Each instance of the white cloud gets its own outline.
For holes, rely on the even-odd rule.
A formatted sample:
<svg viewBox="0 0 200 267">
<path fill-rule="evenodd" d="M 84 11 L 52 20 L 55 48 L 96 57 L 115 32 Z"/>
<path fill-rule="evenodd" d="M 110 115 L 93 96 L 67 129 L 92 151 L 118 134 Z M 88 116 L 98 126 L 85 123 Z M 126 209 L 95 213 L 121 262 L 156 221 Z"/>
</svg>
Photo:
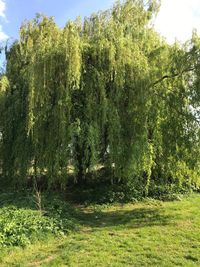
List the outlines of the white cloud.
<svg viewBox="0 0 200 267">
<path fill-rule="evenodd" d="M 6 4 L 4 0 L 0 0 L 0 18 L 4 18 L 2 19 L 6 20 L 6 13 L 5 15 L 6 8 Z M 8 37 L 4 31 L 2 29 L 2 25 L 0 25 L 0 41 L 6 40 Z"/>
<path fill-rule="evenodd" d="M 161 8 L 157 18 L 155 22 L 155 27 L 157 31 L 161 33 L 166 38 L 169 43 L 173 43 L 176 40 L 183 42 L 191 38 L 192 32 L 194 28 L 200 33 L 200 0 L 162 0 L 161 4 Z"/>
<path fill-rule="evenodd" d="M 7 39 L 9 37 L 6 35 L 7 34 L 2 31 L 2 27 L 0 24 L 0 41 L 3 41 Z"/>
<path fill-rule="evenodd" d="M 0 17 L 5 18 L 6 18 L 5 12 L 6 8 L 6 2 L 5 4 L 4 0 L 0 0 Z"/>
</svg>

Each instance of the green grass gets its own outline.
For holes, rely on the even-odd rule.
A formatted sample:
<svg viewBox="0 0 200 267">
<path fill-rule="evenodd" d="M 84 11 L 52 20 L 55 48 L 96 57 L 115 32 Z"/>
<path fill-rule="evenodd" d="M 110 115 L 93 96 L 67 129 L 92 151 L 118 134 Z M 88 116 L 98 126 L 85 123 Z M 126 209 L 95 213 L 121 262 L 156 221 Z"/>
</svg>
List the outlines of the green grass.
<svg viewBox="0 0 200 267">
<path fill-rule="evenodd" d="M 71 214 L 75 223 L 80 225 L 79 230 L 72 230 L 67 236 L 58 238 L 47 235 L 45 240 L 41 240 L 24 248 L 16 247 L 1 248 L 0 259 L 0 266 L 45 266 L 96 267 L 107 266 L 117 267 L 126 266 L 149 266 L 169 267 L 172 266 L 200 266 L 200 195 L 194 193 L 181 201 L 165 202 L 150 200 L 133 204 L 105 206 L 76 206 Z"/>
</svg>

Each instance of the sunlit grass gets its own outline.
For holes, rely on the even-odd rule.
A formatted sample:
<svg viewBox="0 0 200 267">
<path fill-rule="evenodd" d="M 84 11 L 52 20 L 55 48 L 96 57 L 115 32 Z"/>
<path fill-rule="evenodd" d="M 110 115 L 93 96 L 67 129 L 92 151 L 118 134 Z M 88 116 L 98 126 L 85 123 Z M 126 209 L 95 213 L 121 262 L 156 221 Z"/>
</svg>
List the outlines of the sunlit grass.
<svg viewBox="0 0 200 267">
<path fill-rule="evenodd" d="M 166 267 L 175 266 L 200 266 L 200 195 L 194 194 L 180 201 L 172 202 L 163 202 L 151 200 L 134 204 L 105 206 L 76 207 L 76 211 L 73 215 L 81 226 L 79 230 L 71 232 L 64 238 L 55 238 L 49 237 L 44 241 L 38 242 L 25 248 L 11 248 L 1 249 L 0 258 L 0 266 L 76 266 L 91 267 L 112 266 L 116 267 L 125 266 L 162 266 Z"/>
</svg>

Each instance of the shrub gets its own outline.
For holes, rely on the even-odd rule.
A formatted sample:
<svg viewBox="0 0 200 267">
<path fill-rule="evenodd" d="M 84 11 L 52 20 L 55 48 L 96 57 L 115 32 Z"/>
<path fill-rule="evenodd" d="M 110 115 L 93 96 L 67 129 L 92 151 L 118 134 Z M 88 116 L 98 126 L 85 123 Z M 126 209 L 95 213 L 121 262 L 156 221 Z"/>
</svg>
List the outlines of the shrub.
<svg viewBox="0 0 200 267">
<path fill-rule="evenodd" d="M 71 230 L 75 228 L 76 224 L 67 211 L 68 209 L 68 205 L 62 201 L 55 198 L 48 199 L 44 199 L 45 210 L 42 211 L 36 210 L 30 205 L 26 207 L 19 205 L 25 201 L 18 202 L 14 205 L 9 204 L 7 207 L 4 202 L 4 207 L 0 208 L 0 246 L 26 246 L 34 241 L 39 239 L 44 238 L 48 235 L 63 236 Z"/>
</svg>

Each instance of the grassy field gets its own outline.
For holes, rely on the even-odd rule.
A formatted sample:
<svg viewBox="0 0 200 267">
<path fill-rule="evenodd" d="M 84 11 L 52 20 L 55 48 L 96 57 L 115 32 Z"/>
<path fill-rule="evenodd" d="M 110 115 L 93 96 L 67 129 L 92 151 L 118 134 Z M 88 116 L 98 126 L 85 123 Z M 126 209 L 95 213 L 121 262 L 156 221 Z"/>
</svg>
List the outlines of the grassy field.
<svg viewBox="0 0 200 267">
<path fill-rule="evenodd" d="M 126 266 L 157 266 L 161 267 L 180 266 L 200 266 L 200 195 L 196 194 L 192 195 L 180 201 L 168 202 L 163 202 L 154 200 L 150 200 L 133 204 L 101 206 L 96 205 L 87 207 L 81 206 L 75 206 L 73 215 L 76 222 L 79 226 L 79 229 L 71 231 L 66 237 L 54 238 L 48 235 L 45 240 L 39 241 L 24 248 L 15 247 L 1 248 L 0 259 L 0 266 L 47 266 L 96 267 L 109 266 L 117 267 Z"/>
</svg>

